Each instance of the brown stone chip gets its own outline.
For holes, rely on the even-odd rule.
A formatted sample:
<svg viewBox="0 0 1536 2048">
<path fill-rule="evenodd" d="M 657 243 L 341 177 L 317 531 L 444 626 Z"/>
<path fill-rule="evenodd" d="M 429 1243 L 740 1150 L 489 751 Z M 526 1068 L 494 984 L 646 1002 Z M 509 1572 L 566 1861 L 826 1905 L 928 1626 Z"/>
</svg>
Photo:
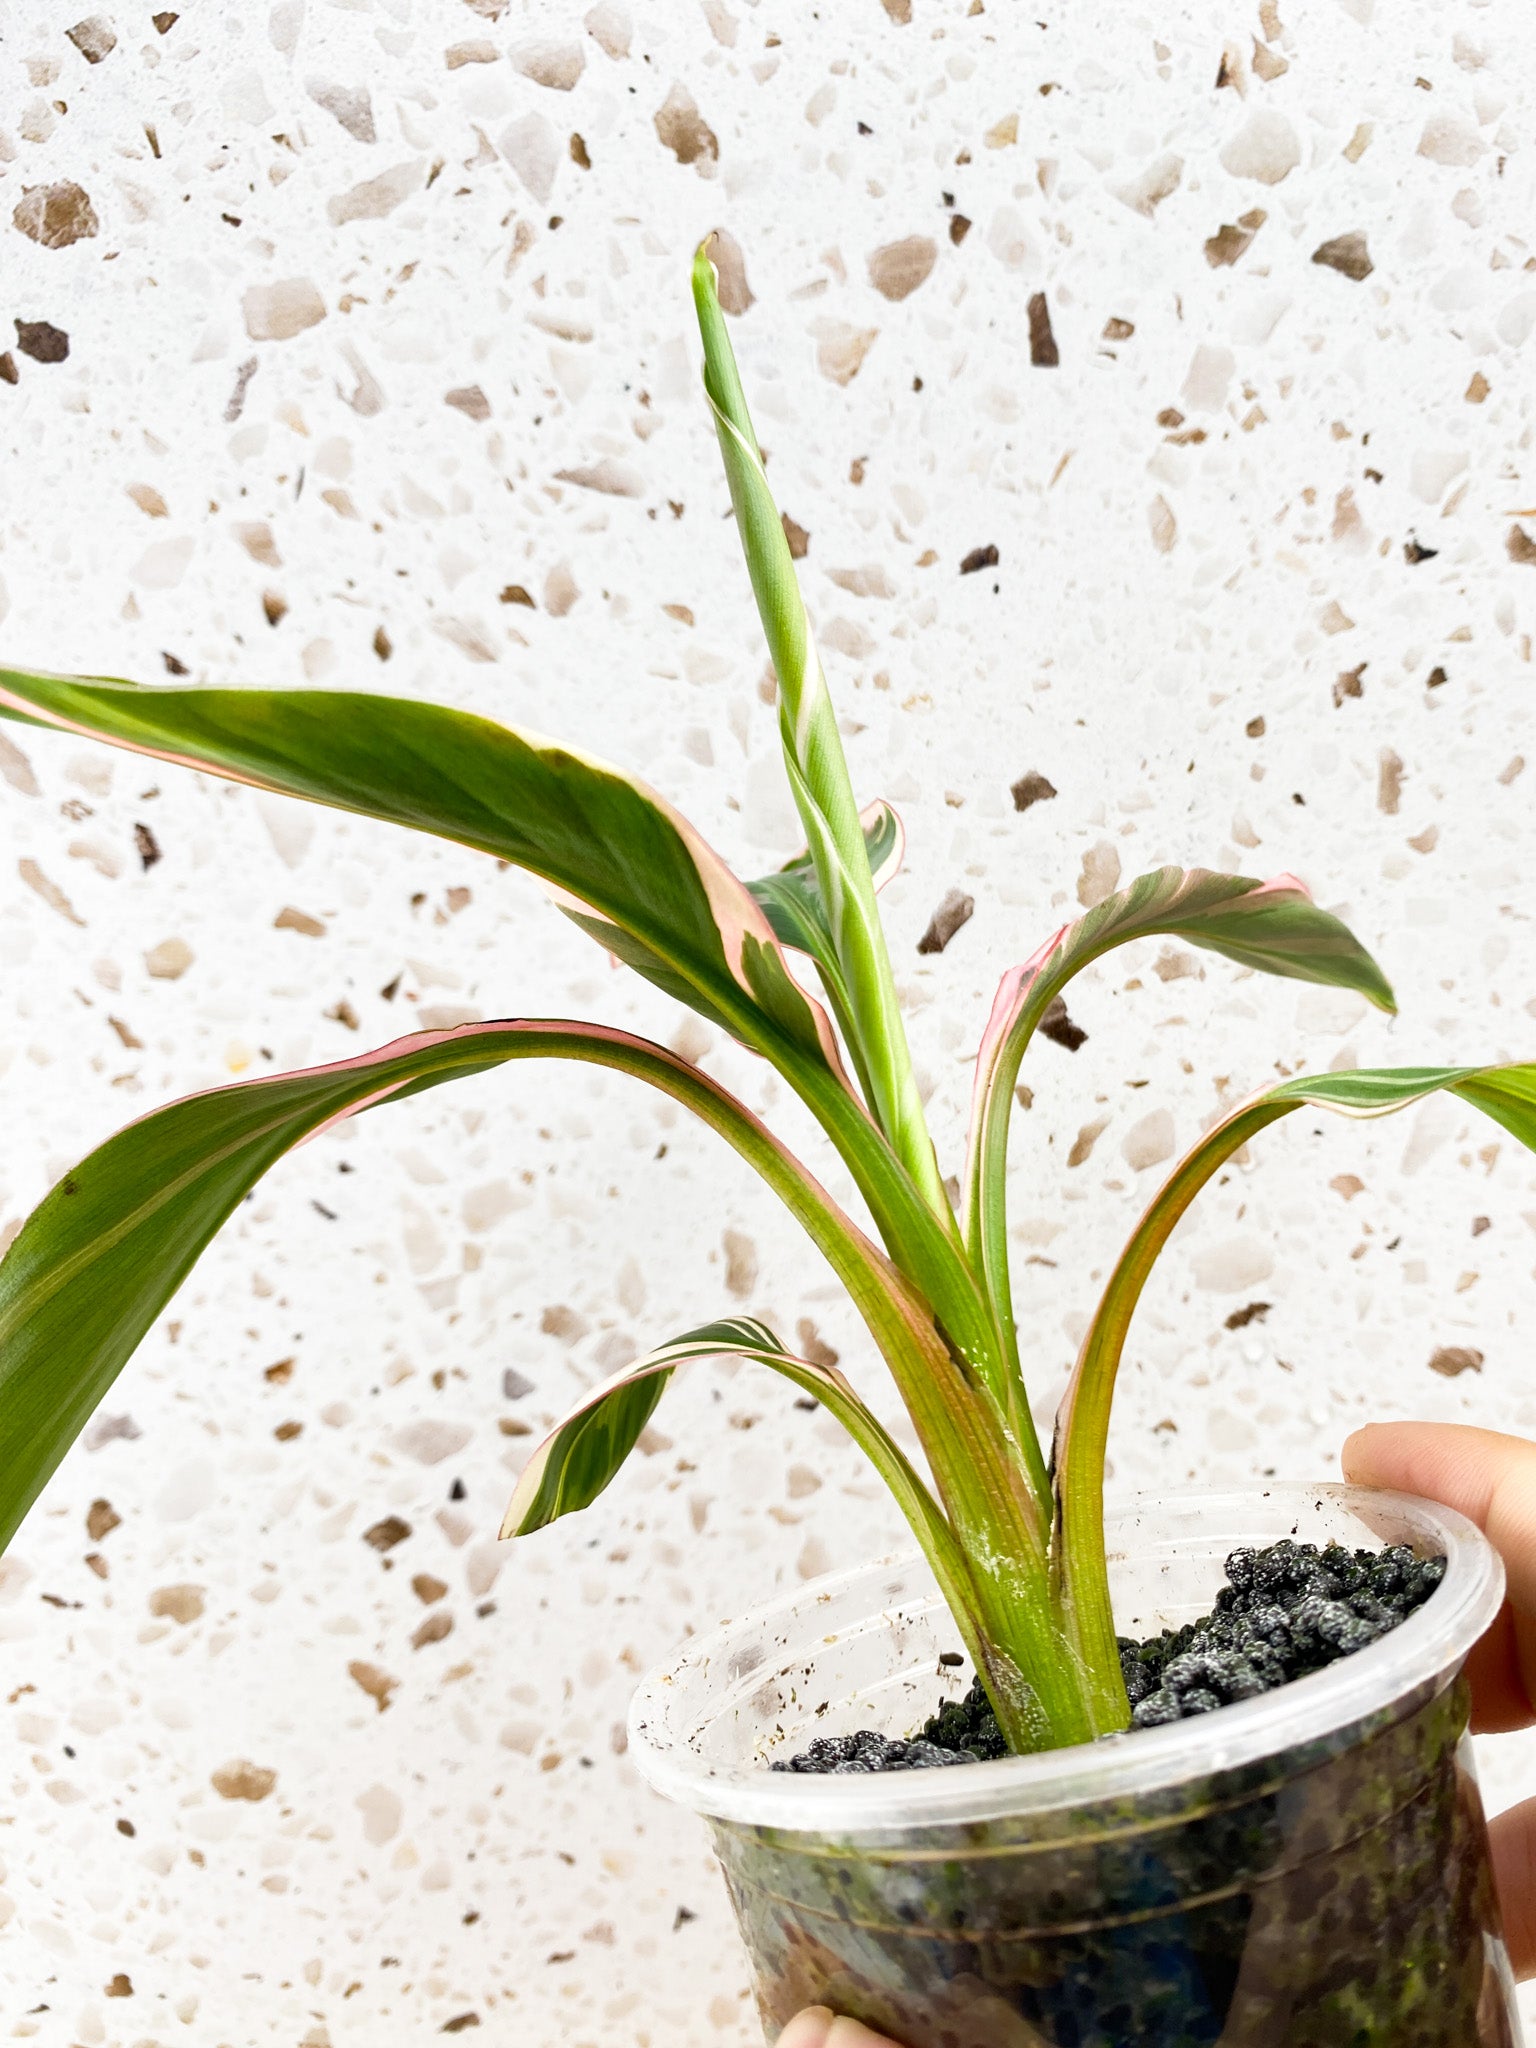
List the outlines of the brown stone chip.
<svg viewBox="0 0 1536 2048">
<path fill-rule="evenodd" d="M 1379 756 L 1378 787 L 1378 809 L 1386 815 L 1396 815 L 1400 808 L 1402 786 L 1406 767 L 1401 757 L 1393 749 L 1382 749 Z"/>
<path fill-rule="evenodd" d="M 363 1540 L 380 1553 L 386 1552 L 413 1534 L 411 1525 L 396 1515 L 390 1515 L 375 1523 L 364 1532 Z"/>
<path fill-rule="evenodd" d="M 955 935 L 971 918 L 974 912 L 974 898 L 952 888 L 947 893 L 933 915 L 927 928 L 917 943 L 917 951 L 924 955 L 942 953 Z"/>
<path fill-rule="evenodd" d="M 803 559 L 808 553 L 810 534 L 787 513 L 781 513 L 781 522 L 792 559 Z"/>
<path fill-rule="evenodd" d="M 1015 811 L 1024 812 L 1037 802 L 1055 798 L 1059 791 L 1041 772 L 1030 770 L 1010 786 Z"/>
<path fill-rule="evenodd" d="M 1255 1321 L 1264 1321 L 1272 1306 L 1271 1302 L 1253 1301 L 1232 1312 L 1225 1318 L 1224 1327 L 1229 1330 L 1236 1330 L 1244 1328 Z"/>
<path fill-rule="evenodd" d="M 445 395 L 445 403 L 459 410 L 474 421 L 481 422 L 490 417 L 491 409 L 483 390 L 476 384 L 449 390 Z"/>
<path fill-rule="evenodd" d="M 452 1613 L 446 1610 L 440 1610 L 427 1616 L 411 1636 L 412 1648 L 417 1650 L 443 1640 L 452 1632 L 454 1624 Z"/>
<path fill-rule="evenodd" d="M 1442 1377 L 1453 1378 L 1469 1371 L 1481 1373 L 1485 1355 L 1477 1348 L 1456 1346 L 1441 1346 L 1434 1351 L 1429 1361 L 1429 1369 Z"/>
<path fill-rule="evenodd" d="M 45 248 L 59 249 L 98 234 L 99 222 L 88 193 L 76 183 L 67 180 L 44 186 L 24 187 L 22 197 L 13 210 L 12 221 L 18 230 Z"/>
<path fill-rule="evenodd" d="M 0 352 L 0 381 L 13 386 L 19 384 L 19 373 L 14 358 L 9 351 Z"/>
<path fill-rule="evenodd" d="M 1332 238 L 1322 243 L 1314 252 L 1311 260 L 1315 264 L 1331 268 L 1353 281 L 1362 281 L 1373 272 L 1374 266 L 1369 255 L 1365 233 L 1356 231 Z"/>
<path fill-rule="evenodd" d="M 997 546 L 990 543 L 984 546 L 973 549 L 962 559 L 959 572 L 963 575 L 971 574 L 990 567 L 995 567 L 999 561 L 999 552 Z"/>
<path fill-rule="evenodd" d="M 153 24 L 160 35 L 165 36 L 180 17 L 177 12 L 169 11 L 163 11 L 155 14 L 151 17 Z"/>
<path fill-rule="evenodd" d="M 971 227 L 972 223 L 969 218 L 957 212 L 951 216 L 949 227 L 949 236 L 953 245 L 958 246 L 963 242 Z"/>
<path fill-rule="evenodd" d="M 1059 1044 L 1069 1051 L 1075 1052 L 1088 1038 L 1088 1033 L 1071 1020 L 1062 997 L 1057 996 L 1046 1008 L 1038 1027 L 1042 1035 Z"/>
<path fill-rule="evenodd" d="M 709 250 L 717 275 L 717 294 L 722 310 L 733 316 L 743 315 L 755 301 L 747 279 L 743 251 L 733 235 L 723 229 L 716 229 Z"/>
<path fill-rule="evenodd" d="M 680 164 L 689 165 L 699 162 L 712 163 L 719 159 L 718 139 L 703 117 L 691 95 L 682 84 L 674 84 L 654 118 L 654 127 L 662 145 L 672 152 Z"/>
<path fill-rule="evenodd" d="M 130 1978 L 125 1972 L 116 1972 L 103 1988 L 103 1995 L 110 1998 L 124 1998 L 133 1996 L 133 1986 Z"/>
<path fill-rule="evenodd" d="M 443 1598 L 449 1590 L 447 1583 L 429 1573 L 419 1573 L 413 1576 L 411 1583 L 413 1592 L 424 1605 L 431 1605 Z"/>
<path fill-rule="evenodd" d="M 140 857 L 143 870 L 147 871 L 162 859 L 163 855 L 153 832 L 146 824 L 139 822 L 132 828 L 136 849 Z"/>
<path fill-rule="evenodd" d="M 14 320 L 17 336 L 17 346 L 21 353 L 40 363 L 47 364 L 62 362 L 68 358 L 70 350 L 68 333 L 45 321 L 23 321 L 19 318 Z"/>
<path fill-rule="evenodd" d="M 1360 698 L 1363 694 L 1363 676 L 1367 663 L 1362 661 L 1355 669 L 1340 672 L 1336 678 L 1332 691 L 1335 708 L 1340 708 L 1346 698 Z"/>
<path fill-rule="evenodd" d="M 274 928 L 294 931 L 307 936 L 315 937 L 326 936 L 327 927 L 322 921 L 292 906 L 285 906 L 274 919 Z"/>
<path fill-rule="evenodd" d="M 924 283 L 931 274 L 937 259 L 937 246 L 928 236 L 914 235 L 882 246 L 873 251 L 868 259 L 868 272 L 871 283 L 882 296 L 893 302 L 902 300 Z"/>
<path fill-rule="evenodd" d="M 1536 543 L 1519 524 L 1515 523 L 1510 528 L 1506 536 L 1506 554 L 1512 562 L 1525 565 L 1536 565 Z"/>
<path fill-rule="evenodd" d="M 1267 213 L 1262 209 L 1253 209 L 1241 216 L 1236 223 L 1224 223 L 1215 235 L 1207 239 L 1203 246 L 1206 259 L 1211 267 L 1229 267 L 1235 264 L 1245 252 L 1267 219 Z"/>
<path fill-rule="evenodd" d="M 244 1760 L 237 1760 L 214 1771 L 211 1778 L 214 1787 L 224 1799 L 257 1802 L 267 1798 L 277 1783 L 277 1772 Z"/>
<path fill-rule="evenodd" d="M 1028 301 L 1028 320 L 1031 363 L 1037 367 L 1055 367 L 1059 365 L 1059 351 L 1053 332 L 1046 294 L 1042 291 L 1033 294 Z"/>
<path fill-rule="evenodd" d="M 393 1691 L 398 1688 L 399 1682 L 372 1664 L 361 1660 L 355 1660 L 348 1663 L 348 1674 L 358 1686 L 374 1699 L 380 1714 L 388 1709 Z"/>
<path fill-rule="evenodd" d="M 1109 341 L 1121 341 L 1131 339 L 1135 332 L 1134 323 L 1117 316 L 1112 316 L 1107 320 L 1102 333 L 1102 338 Z"/>
<path fill-rule="evenodd" d="M 102 16 L 91 16 L 83 19 L 64 32 L 88 63 L 98 64 L 116 47 L 117 37 L 107 21 Z"/>
<path fill-rule="evenodd" d="M 86 1524 L 89 1537 L 93 1542 L 100 1542 L 114 1529 L 121 1525 L 121 1518 L 106 1498 L 98 1498 L 91 1503 L 86 1516 Z"/>
<path fill-rule="evenodd" d="M 205 1610 L 205 1597 L 203 1589 L 198 1585 L 182 1583 L 156 1589 L 149 1597 L 149 1610 L 152 1616 L 171 1619 L 184 1626 L 200 1618 Z"/>
</svg>

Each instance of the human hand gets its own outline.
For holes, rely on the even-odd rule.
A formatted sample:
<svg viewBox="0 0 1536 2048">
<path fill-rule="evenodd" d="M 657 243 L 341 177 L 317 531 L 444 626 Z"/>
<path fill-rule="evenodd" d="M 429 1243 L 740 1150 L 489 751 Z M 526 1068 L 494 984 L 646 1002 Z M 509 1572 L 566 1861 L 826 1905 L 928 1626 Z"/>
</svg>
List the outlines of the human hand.
<svg viewBox="0 0 1536 2048">
<path fill-rule="evenodd" d="M 886 2037 L 877 2035 L 856 2020 L 835 2017 L 827 2007 L 819 2006 L 804 2010 L 790 2022 L 780 2035 L 777 2048 L 899 2048 Z"/>
<path fill-rule="evenodd" d="M 1503 1558 L 1509 1595 L 1499 1617 L 1472 1653 L 1467 1666 L 1473 1694 L 1472 1728 L 1483 1733 L 1507 1732 L 1536 1724 L 1536 1444 L 1495 1432 L 1457 1425 L 1405 1423 L 1367 1426 L 1348 1439 L 1341 1456 L 1345 1475 L 1352 1483 L 1388 1488 L 1433 1499 L 1458 1509 L 1481 1527 Z M 1536 1799 L 1529 1799 L 1495 1818 L 1490 1825 L 1492 1858 L 1512 1964 L 1517 1978 L 1536 1977 Z"/>
</svg>

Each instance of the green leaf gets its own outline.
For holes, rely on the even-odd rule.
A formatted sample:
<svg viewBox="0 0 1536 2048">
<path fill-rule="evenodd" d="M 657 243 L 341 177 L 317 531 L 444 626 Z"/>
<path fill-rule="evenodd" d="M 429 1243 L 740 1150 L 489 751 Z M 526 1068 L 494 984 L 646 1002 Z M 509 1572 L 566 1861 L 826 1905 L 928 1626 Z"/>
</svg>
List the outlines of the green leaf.
<svg viewBox="0 0 1536 2048">
<path fill-rule="evenodd" d="M 853 1060 L 868 1102 L 873 1100 L 873 1083 L 863 1064 L 850 994 L 830 928 L 814 862 L 807 849 L 774 873 L 747 884 L 781 944 L 813 957 L 847 1051 Z M 899 870 L 904 849 L 904 833 L 898 814 L 882 799 L 862 811 L 860 822 L 877 892 Z"/>
<path fill-rule="evenodd" d="M 730 1355 L 772 1366 L 829 1410 L 869 1456 L 929 1554 L 952 1582 L 964 1584 L 969 1576 L 942 1513 L 900 1449 L 857 1396 L 843 1373 L 790 1353 L 767 1326 L 750 1318 L 728 1318 L 700 1326 L 630 1363 L 587 1392 L 538 1445 L 518 1481 L 501 1528 L 502 1537 L 523 1536 L 589 1504 L 604 1491 L 637 1442 L 677 1365 L 706 1357 Z"/>
<path fill-rule="evenodd" d="M 540 877 L 579 924 L 638 971 L 789 1070 L 809 1060 L 835 1073 L 839 1063 L 829 1020 L 796 984 L 766 918 L 745 888 L 688 822 L 646 785 L 569 747 L 454 709 L 398 698 L 338 692 L 145 687 L 114 679 L 76 679 L 0 667 L 0 714 L 98 738 L 154 757 L 438 835 L 512 863 Z"/>
<path fill-rule="evenodd" d="M 1103 1485 L 1113 1391 L 1131 1319 L 1154 1262 L 1197 1194 L 1244 1144 L 1270 1124 L 1304 1106 L 1364 1119 L 1394 1113 L 1442 1089 L 1481 1109 L 1530 1149 L 1536 1150 L 1536 1063 L 1477 1068 L 1415 1068 L 1298 1076 L 1266 1090 L 1231 1112 L 1181 1161 L 1152 1201 L 1112 1272 L 1058 1414 L 1055 1484 L 1058 1513 L 1053 1563 L 1068 1624 L 1103 1711 L 1129 1718 L 1117 1654 L 1104 1551 Z"/>
<path fill-rule="evenodd" d="M 1143 876 L 1052 936 L 1030 959 L 1003 976 L 977 1057 L 961 1224 L 971 1265 L 982 1274 L 1009 1352 L 1015 1422 L 1034 1462 L 1039 1456 L 1020 1374 L 1008 1257 L 1006 1195 L 1007 1151 L 1013 1092 L 1025 1049 L 1046 1010 L 1080 969 L 1117 946 L 1148 936 L 1174 936 L 1268 974 L 1352 989 L 1389 1013 L 1395 1007 L 1391 989 L 1376 963 L 1339 919 L 1314 904 L 1304 884 L 1286 873 L 1267 881 L 1168 866 Z"/>
<path fill-rule="evenodd" d="M 947 1231 L 954 1227 L 912 1068 L 865 844 L 839 730 L 777 507 L 772 498 L 723 314 L 706 240 L 694 259 L 693 288 L 705 356 L 704 383 L 714 417 L 745 559 L 779 686 L 780 735 L 790 787 L 805 831 L 827 933 L 840 970 L 851 1046 L 869 1086 L 873 1116 Z"/>
<path fill-rule="evenodd" d="M 582 927 L 643 974 L 766 1055 L 810 1106 L 841 1152 L 892 1251 L 935 1307 L 960 1354 L 982 1371 L 991 1370 L 999 1347 L 991 1313 L 960 1253 L 958 1236 L 939 1222 L 859 1103 L 841 1067 L 833 1027 L 825 1011 L 799 988 L 762 908 L 692 827 L 648 787 L 570 748 L 452 709 L 396 698 L 337 692 L 145 687 L 115 679 L 78 679 L 0 667 L 0 715 L 104 740 L 141 754 L 436 834 L 518 865 L 540 877 Z"/>
</svg>

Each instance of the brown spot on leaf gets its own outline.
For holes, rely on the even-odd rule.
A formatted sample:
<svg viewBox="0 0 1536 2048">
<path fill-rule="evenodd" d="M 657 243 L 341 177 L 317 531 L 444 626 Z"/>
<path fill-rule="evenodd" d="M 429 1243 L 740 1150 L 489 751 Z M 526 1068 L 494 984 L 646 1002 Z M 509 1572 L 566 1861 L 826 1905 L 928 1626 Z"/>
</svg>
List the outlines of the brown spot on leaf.
<svg viewBox="0 0 1536 2048">
<path fill-rule="evenodd" d="M 952 887 L 946 894 L 933 914 L 928 926 L 917 942 L 918 954 L 941 954 L 955 935 L 971 918 L 974 912 L 974 898 Z"/>
<path fill-rule="evenodd" d="M 1481 1374 L 1485 1355 L 1477 1348 L 1458 1346 L 1442 1346 L 1435 1349 L 1428 1362 L 1430 1370 L 1443 1377 L 1453 1378 L 1469 1371 Z"/>
<path fill-rule="evenodd" d="M 1046 294 L 1042 291 L 1030 295 L 1027 310 L 1031 364 L 1037 367 L 1059 367 L 1059 351 L 1053 332 Z"/>
<path fill-rule="evenodd" d="M 60 249 L 99 233 L 99 222 L 88 193 L 77 184 L 68 180 L 45 186 L 26 187 L 12 214 L 13 226 L 46 249 Z"/>
<path fill-rule="evenodd" d="M 1074 1053 L 1088 1039 L 1088 1034 L 1070 1018 L 1063 999 L 1058 996 L 1047 1007 L 1040 1020 L 1039 1028 L 1040 1034 Z"/>
<path fill-rule="evenodd" d="M 269 1796 L 277 1783 L 277 1771 L 241 1759 L 222 1766 L 211 1774 L 211 1781 L 216 1791 L 225 1799 L 257 1803 Z"/>
<path fill-rule="evenodd" d="M 42 364 L 54 364 L 66 360 L 70 352 L 69 338 L 67 333 L 46 321 L 24 321 L 15 318 L 17 346 L 21 353 Z"/>
<path fill-rule="evenodd" d="M 1366 236 L 1363 232 L 1355 231 L 1325 240 L 1314 252 L 1311 259 L 1314 264 L 1331 268 L 1353 281 L 1362 281 L 1372 273 L 1374 268 L 1368 252 Z"/>
<path fill-rule="evenodd" d="M 718 160 L 719 150 L 718 139 L 703 117 L 696 103 L 685 87 L 675 83 L 654 118 L 655 130 L 664 147 L 672 152 L 680 164 L 712 163 Z"/>
<path fill-rule="evenodd" d="M 972 550 L 961 560 L 959 573 L 966 575 L 976 573 L 984 569 L 997 566 L 999 559 L 999 551 L 995 544 L 990 543 Z"/>
<path fill-rule="evenodd" d="M 1039 771 L 1030 770 L 1011 785 L 1011 794 L 1015 810 L 1022 813 L 1038 802 L 1053 799 L 1058 795 L 1057 788 Z"/>
<path fill-rule="evenodd" d="M 868 258 L 868 272 L 871 284 L 887 300 L 897 302 L 908 296 L 926 281 L 933 271 L 937 258 L 937 246 L 928 236 L 913 235 L 877 248 Z"/>
</svg>

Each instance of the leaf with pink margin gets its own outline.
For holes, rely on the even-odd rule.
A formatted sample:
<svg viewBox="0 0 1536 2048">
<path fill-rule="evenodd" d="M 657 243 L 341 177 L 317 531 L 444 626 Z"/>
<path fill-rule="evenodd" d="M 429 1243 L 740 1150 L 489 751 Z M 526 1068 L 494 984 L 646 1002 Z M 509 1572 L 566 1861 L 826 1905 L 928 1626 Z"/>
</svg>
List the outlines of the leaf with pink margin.
<svg viewBox="0 0 1536 2048">
<path fill-rule="evenodd" d="M 1130 1718 L 1119 1667 L 1104 1548 L 1103 1495 L 1110 1415 L 1119 1365 L 1135 1308 L 1159 1255 L 1196 1196 L 1244 1144 L 1280 1118 L 1302 1107 L 1325 1109 L 1361 1120 L 1392 1114 L 1442 1089 L 1481 1109 L 1530 1150 L 1536 1151 L 1536 1062 L 1481 1067 L 1361 1070 L 1298 1076 L 1262 1091 L 1223 1117 L 1178 1164 L 1153 1199 L 1112 1271 L 1058 1412 L 1054 1480 L 1057 1519 L 1052 1559 L 1068 1627 L 1110 1726 Z"/>
<path fill-rule="evenodd" d="M 1006 1202 L 1007 1145 L 1014 1087 L 1025 1048 L 1048 1007 L 1080 969 L 1119 945 L 1148 936 L 1174 936 L 1267 974 L 1352 989 L 1389 1013 L 1395 1006 L 1390 986 L 1372 958 L 1337 917 L 1315 905 L 1304 884 L 1287 873 L 1263 883 L 1251 878 L 1169 866 L 1150 872 L 1060 930 L 1000 984 L 976 1060 L 961 1225 L 972 1266 L 981 1273 L 1012 1356 L 1016 1424 L 1037 1481 L 1044 1470 L 1020 1380 L 1007 1243 Z"/>
<path fill-rule="evenodd" d="M 728 1356 L 765 1363 L 811 1395 L 840 1422 L 869 1457 L 944 1578 L 965 1580 L 965 1567 L 943 1514 L 899 1447 L 862 1403 L 842 1373 L 790 1353 L 767 1326 L 750 1318 L 727 1318 L 698 1327 L 630 1363 L 587 1392 L 537 1446 L 519 1478 L 499 1532 L 505 1538 L 526 1535 L 592 1503 L 610 1483 L 635 1446 L 676 1367 L 701 1358 Z"/>
<path fill-rule="evenodd" d="M 339 692 L 146 687 L 115 679 L 82 679 L 0 667 L 0 715 L 99 739 L 162 760 L 436 834 L 517 865 L 540 877 L 575 921 L 637 971 L 772 1059 L 789 1078 L 808 1059 L 843 1079 L 831 1020 L 791 975 L 768 920 L 746 888 L 685 818 L 642 782 L 571 747 L 455 709 L 399 698 Z"/>
</svg>

